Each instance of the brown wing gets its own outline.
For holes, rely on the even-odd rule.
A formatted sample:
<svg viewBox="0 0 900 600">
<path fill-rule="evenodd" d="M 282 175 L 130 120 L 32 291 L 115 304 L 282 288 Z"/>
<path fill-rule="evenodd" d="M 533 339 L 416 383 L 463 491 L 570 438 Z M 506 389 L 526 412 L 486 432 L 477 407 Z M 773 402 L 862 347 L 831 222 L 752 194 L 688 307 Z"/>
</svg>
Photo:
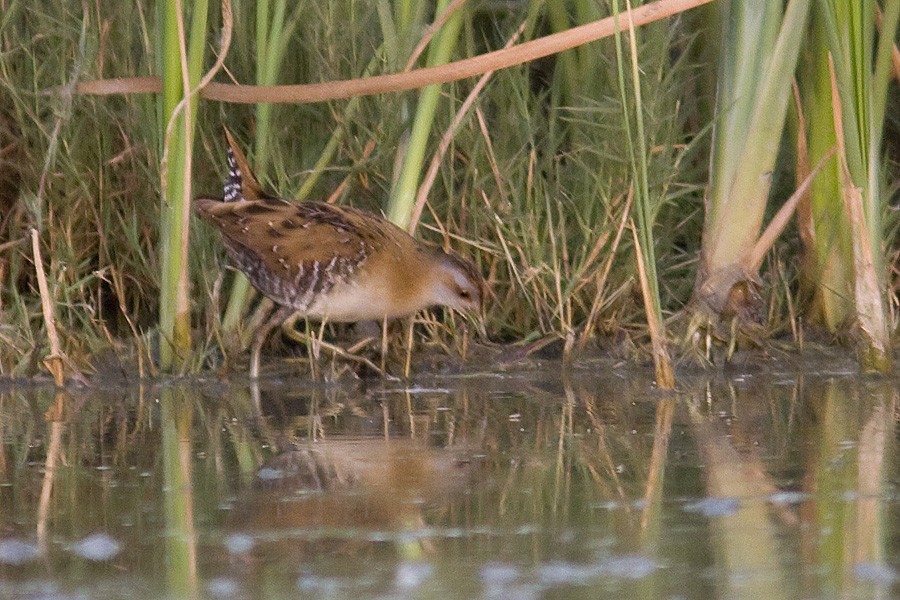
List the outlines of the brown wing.
<svg viewBox="0 0 900 600">
<path fill-rule="evenodd" d="M 339 207 L 317 202 L 292 203 L 280 200 L 261 200 L 230 202 L 201 198 L 194 202 L 199 214 L 222 231 L 226 248 L 238 268 L 246 274 L 255 287 L 278 303 L 305 311 L 319 294 L 328 292 L 336 283 L 347 280 L 386 240 L 385 221 L 379 217 L 347 207 Z"/>
</svg>

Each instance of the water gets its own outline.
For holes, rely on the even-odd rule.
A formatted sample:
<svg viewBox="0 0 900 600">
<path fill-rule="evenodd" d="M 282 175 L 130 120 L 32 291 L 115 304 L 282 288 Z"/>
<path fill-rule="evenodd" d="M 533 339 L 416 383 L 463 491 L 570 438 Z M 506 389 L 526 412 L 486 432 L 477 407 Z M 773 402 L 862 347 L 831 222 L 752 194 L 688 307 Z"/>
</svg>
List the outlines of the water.
<svg viewBox="0 0 900 600">
<path fill-rule="evenodd" d="M 650 372 L 600 362 L 577 366 L 565 376 L 554 363 L 526 372 L 419 378 L 409 384 L 393 382 L 330 386 L 279 378 L 257 387 L 206 379 L 156 386 L 121 385 L 60 393 L 34 386 L 0 390 L 0 598 L 353 598 L 549 599 L 554 598 L 892 598 L 900 594 L 900 538 L 896 448 L 898 380 L 860 378 L 843 365 L 812 369 L 785 366 L 714 375 L 681 375 L 679 392 L 671 397 L 654 391 Z"/>
</svg>

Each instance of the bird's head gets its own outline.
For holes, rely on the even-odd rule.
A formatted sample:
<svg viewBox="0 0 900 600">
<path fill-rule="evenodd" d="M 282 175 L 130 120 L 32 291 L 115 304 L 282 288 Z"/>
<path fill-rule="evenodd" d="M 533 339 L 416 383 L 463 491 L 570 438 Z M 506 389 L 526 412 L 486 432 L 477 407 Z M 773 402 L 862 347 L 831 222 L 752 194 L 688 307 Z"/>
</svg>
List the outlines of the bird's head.
<svg viewBox="0 0 900 600">
<path fill-rule="evenodd" d="M 434 304 L 446 306 L 474 320 L 479 329 L 483 331 L 483 306 L 485 286 L 484 280 L 479 271 L 475 268 L 474 264 L 452 251 L 447 252 L 441 249 L 432 250 L 435 263 L 435 282 L 432 300 Z"/>
</svg>

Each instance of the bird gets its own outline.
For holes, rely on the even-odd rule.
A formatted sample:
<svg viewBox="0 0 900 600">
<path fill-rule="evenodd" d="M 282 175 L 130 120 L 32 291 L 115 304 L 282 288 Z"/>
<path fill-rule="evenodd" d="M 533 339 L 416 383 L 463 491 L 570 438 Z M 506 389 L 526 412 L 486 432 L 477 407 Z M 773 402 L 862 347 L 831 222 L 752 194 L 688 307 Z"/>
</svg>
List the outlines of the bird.
<svg viewBox="0 0 900 600">
<path fill-rule="evenodd" d="M 228 170 L 224 183 L 224 198 L 198 197 L 193 205 L 198 214 L 221 232 L 224 245 L 233 265 L 247 276 L 254 287 L 279 307 L 256 333 L 252 344 L 250 377 L 257 380 L 259 374 L 259 357 L 262 346 L 271 329 L 296 313 L 304 317 L 331 322 L 354 322 L 392 319 L 410 315 L 429 307 L 444 306 L 468 316 L 480 317 L 483 309 L 484 280 L 474 264 L 453 251 L 425 244 L 382 216 L 349 206 L 313 201 L 295 202 L 274 196 L 263 189 L 232 134 L 225 128 Z"/>
</svg>

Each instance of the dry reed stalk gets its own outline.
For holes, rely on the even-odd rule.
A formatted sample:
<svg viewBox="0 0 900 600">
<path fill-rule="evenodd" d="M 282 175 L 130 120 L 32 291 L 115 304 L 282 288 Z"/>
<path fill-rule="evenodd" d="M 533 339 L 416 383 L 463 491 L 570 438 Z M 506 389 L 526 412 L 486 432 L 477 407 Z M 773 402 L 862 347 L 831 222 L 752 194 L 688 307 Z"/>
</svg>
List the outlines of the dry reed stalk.
<svg viewBox="0 0 900 600">
<path fill-rule="evenodd" d="M 854 184 L 848 167 L 843 124 L 842 109 L 833 59 L 829 56 L 829 67 L 831 79 L 834 123 L 837 142 L 838 159 L 844 182 L 843 198 L 852 231 L 852 246 L 854 265 L 854 297 L 856 305 L 856 321 L 861 335 L 859 339 L 861 368 L 865 371 L 889 372 L 891 367 L 891 357 L 890 338 L 872 248 L 869 227 L 864 214 L 862 190 Z"/>
<path fill-rule="evenodd" d="M 447 83 L 480 75 L 488 71 L 506 68 L 548 56 L 613 35 L 616 30 L 616 18 L 611 16 L 572 29 L 532 40 L 510 48 L 495 51 L 438 66 L 424 68 L 403 73 L 311 84 L 262 86 L 209 82 L 199 93 L 206 99 L 234 103 L 307 103 L 417 89 L 432 84 Z M 100 95 L 158 92 L 163 88 L 158 78 L 139 77 L 98 80 L 78 83 L 76 93 Z M 709 3 L 714 0 L 660 0 L 635 8 L 632 13 L 634 26 L 646 25 Z"/>
<path fill-rule="evenodd" d="M 765 255 L 783 231 L 798 205 L 805 196 L 808 189 L 815 177 L 819 173 L 826 163 L 836 153 L 836 147 L 833 147 L 821 158 L 817 164 L 806 176 L 800 185 L 778 211 L 762 234 L 757 240 L 752 249 L 748 254 L 748 272 L 757 272 L 760 268 Z"/>
<path fill-rule="evenodd" d="M 633 241 L 635 245 L 636 260 L 649 332 L 651 340 L 651 348 L 654 362 L 657 387 L 662 390 L 673 390 L 675 385 L 675 379 L 670 356 L 666 344 L 663 324 L 657 320 L 655 311 L 652 305 L 650 283 L 641 258 L 642 252 L 639 238 L 635 224 L 630 219 L 630 226 L 633 236 Z"/>
<path fill-rule="evenodd" d="M 53 303 L 50 294 L 42 261 L 38 233 L 35 228 L 31 228 L 32 250 L 41 301 L 42 311 L 50 347 L 50 354 L 43 359 L 43 364 L 51 374 L 57 387 L 63 387 L 65 382 L 64 363 L 64 354 L 61 348 L 58 332 L 56 328 L 56 318 Z"/>
</svg>

